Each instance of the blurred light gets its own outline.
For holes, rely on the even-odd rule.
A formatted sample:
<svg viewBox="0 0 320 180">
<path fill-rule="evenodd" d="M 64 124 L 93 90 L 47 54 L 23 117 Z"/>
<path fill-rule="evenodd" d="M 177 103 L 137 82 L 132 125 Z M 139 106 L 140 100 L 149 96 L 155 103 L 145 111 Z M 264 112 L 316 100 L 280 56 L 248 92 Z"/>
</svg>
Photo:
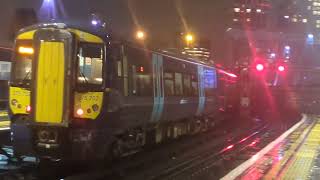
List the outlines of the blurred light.
<svg viewBox="0 0 320 180">
<path fill-rule="evenodd" d="M 84 113 L 84 111 L 80 108 L 79 108 L 76 113 L 77 113 L 78 116 L 82 116 Z"/>
<path fill-rule="evenodd" d="M 138 32 L 137 30 L 136 37 L 138 40 L 144 40 L 145 38 L 145 33 L 143 31 L 139 30 Z"/>
<path fill-rule="evenodd" d="M 31 112 L 31 106 L 29 104 L 26 108 L 26 112 Z"/>
<path fill-rule="evenodd" d="M 141 66 L 140 68 L 140 72 L 144 72 L 144 67 Z"/>
<path fill-rule="evenodd" d="M 271 53 L 270 56 L 271 58 L 275 58 L 276 56 L 276 54 L 275 53 Z"/>
<path fill-rule="evenodd" d="M 289 19 L 289 16 L 287 15 L 284 16 L 285 19 Z"/>
<path fill-rule="evenodd" d="M 192 34 L 188 34 L 185 36 L 185 40 L 189 43 L 191 43 L 194 39 L 193 35 Z"/>
<path fill-rule="evenodd" d="M 278 71 L 282 72 L 285 71 L 285 67 L 283 65 L 279 65 L 281 66 L 278 66 Z"/>
<path fill-rule="evenodd" d="M 314 35 L 312 34 L 308 34 L 308 38 L 311 39 L 315 38 L 314 37 Z"/>
<path fill-rule="evenodd" d="M 225 149 L 229 150 L 233 148 L 234 146 L 235 145 L 230 145 Z"/>
<path fill-rule="evenodd" d="M 257 64 L 256 66 L 256 70 L 261 71 L 265 70 L 264 69 L 264 66 L 261 64 Z"/>
<path fill-rule="evenodd" d="M 234 12 L 240 12 L 240 8 L 234 8 Z"/>
<path fill-rule="evenodd" d="M 98 25 L 98 21 L 97 20 L 93 20 L 92 19 L 91 24 L 95 26 Z"/>
<path fill-rule="evenodd" d="M 18 48 L 18 52 L 21 54 L 33 54 L 34 53 L 34 49 L 30 47 L 24 47 L 22 46 Z"/>
<path fill-rule="evenodd" d="M 256 9 L 257 14 L 258 13 L 261 13 L 263 11 L 260 9 Z"/>
<path fill-rule="evenodd" d="M 289 46 L 285 46 L 285 50 L 290 50 L 292 48 Z"/>
<path fill-rule="evenodd" d="M 251 12 L 251 9 L 247 8 L 249 9 L 246 9 L 246 12 L 249 13 Z"/>
<path fill-rule="evenodd" d="M 303 23 L 307 23 L 309 21 L 307 19 L 303 19 L 302 21 Z"/>
<path fill-rule="evenodd" d="M 235 74 L 227 72 L 223 70 L 220 70 L 219 72 L 234 78 L 235 78 L 239 77 Z"/>
</svg>

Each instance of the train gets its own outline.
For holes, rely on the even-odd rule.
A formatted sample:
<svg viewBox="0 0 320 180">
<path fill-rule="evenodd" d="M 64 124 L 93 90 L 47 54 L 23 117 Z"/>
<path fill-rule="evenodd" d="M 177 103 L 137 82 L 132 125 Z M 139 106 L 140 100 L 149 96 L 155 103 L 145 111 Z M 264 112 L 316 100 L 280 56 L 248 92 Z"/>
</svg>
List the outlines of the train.
<svg viewBox="0 0 320 180">
<path fill-rule="evenodd" d="M 12 49 L 7 47 L 0 47 L 0 110 L 2 110 L 4 111 L 8 109 L 9 92 L 8 91 L 8 82 L 10 78 L 11 66 L 11 61 Z"/>
<path fill-rule="evenodd" d="M 150 50 L 145 47 L 115 39 L 108 33 L 81 27 L 77 27 L 63 23 L 41 23 L 23 29 L 17 34 L 13 51 L 11 77 L 9 85 L 9 110 L 14 153 L 16 157 L 34 156 L 40 159 L 61 160 L 69 160 L 116 159 L 133 153 L 147 146 L 161 143 L 182 136 L 195 134 L 209 129 L 222 120 L 225 114 L 236 113 L 239 100 L 237 81 L 237 75 L 208 63 L 199 61 L 189 57 L 178 56 L 159 50 Z"/>
</svg>

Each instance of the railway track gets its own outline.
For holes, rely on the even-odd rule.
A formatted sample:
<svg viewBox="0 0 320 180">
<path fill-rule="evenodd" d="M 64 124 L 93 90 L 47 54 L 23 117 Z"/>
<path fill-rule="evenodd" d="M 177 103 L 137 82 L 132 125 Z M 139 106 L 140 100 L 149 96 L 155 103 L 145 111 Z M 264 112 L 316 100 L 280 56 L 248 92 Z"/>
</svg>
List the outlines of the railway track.
<svg viewBox="0 0 320 180">
<path fill-rule="evenodd" d="M 207 170 L 218 164 L 222 160 L 229 157 L 234 153 L 244 150 L 251 145 L 255 144 L 258 140 L 260 138 L 268 132 L 267 126 L 263 126 L 263 127 L 254 132 L 249 135 L 244 137 L 242 135 L 241 139 L 237 138 L 232 142 L 228 144 L 218 152 L 214 152 L 212 148 L 207 151 L 203 152 L 192 158 L 187 161 L 181 163 L 169 168 L 154 176 L 150 178 L 151 180 L 174 179 L 185 179 L 186 177 L 191 178 L 196 176 L 202 172 Z"/>
<path fill-rule="evenodd" d="M 203 161 L 207 158 L 213 155 L 217 157 L 226 153 L 230 147 L 238 148 L 239 144 L 236 144 L 242 140 L 241 144 L 249 140 L 258 136 L 263 132 L 267 131 L 267 124 L 262 124 L 254 128 L 249 132 L 236 132 L 224 134 L 219 137 L 214 137 L 214 141 L 208 138 L 211 134 L 205 134 L 194 139 L 193 141 L 189 140 L 187 145 L 183 145 L 178 148 L 176 147 L 162 147 L 161 153 L 150 153 L 142 152 L 142 156 L 146 158 L 137 157 L 140 161 L 134 158 L 130 158 L 125 161 L 126 165 L 113 166 L 113 172 L 104 170 L 97 172 L 91 172 L 73 176 L 66 178 L 71 180 L 76 179 L 85 179 L 88 177 L 97 177 L 96 179 L 112 178 L 113 179 L 148 179 L 152 180 L 163 179 L 169 179 L 176 176 L 178 172 L 183 173 L 189 170 L 198 162 Z M 178 152 L 183 155 L 179 157 Z M 206 146 L 204 149 L 200 146 Z M 166 153 L 162 154 L 164 150 Z"/>
<path fill-rule="evenodd" d="M 133 156 L 127 157 L 111 166 L 98 166 L 94 168 L 78 170 L 74 171 L 70 169 L 64 176 L 59 178 L 71 180 L 75 179 L 79 180 L 88 178 L 97 180 L 109 178 L 110 179 L 148 179 L 152 180 L 169 179 L 199 179 L 201 175 L 211 172 L 212 177 L 222 177 L 226 172 L 222 169 L 231 169 L 231 167 L 221 168 L 221 163 L 227 166 L 228 162 L 236 156 L 239 158 L 234 161 L 239 161 L 248 159 L 250 155 L 244 158 L 244 153 L 240 156 L 241 152 L 244 152 L 253 154 L 259 146 L 263 147 L 262 139 L 271 139 L 277 135 L 277 133 L 270 133 L 267 124 L 261 123 L 248 131 L 240 130 L 232 130 L 228 133 L 214 131 L 201 134 L 194 137 L 183 138 L 172 143 L 169 143 L 150 150 L 145 150 Z M 33 166 L 29 164 L 25 164 L 25 166 L 17 169 L 9 169 L 0 173 L 0 175 L 8 177 L 6 180 L 24 179 L 40 179 L 37 176 L 37 166 Z"/>
</svg>

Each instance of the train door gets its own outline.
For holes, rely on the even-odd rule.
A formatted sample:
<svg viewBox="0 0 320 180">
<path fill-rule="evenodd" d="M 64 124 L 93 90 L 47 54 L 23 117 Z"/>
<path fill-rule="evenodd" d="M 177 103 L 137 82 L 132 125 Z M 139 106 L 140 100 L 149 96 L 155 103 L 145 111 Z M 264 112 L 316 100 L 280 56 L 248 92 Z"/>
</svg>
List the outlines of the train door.
<svg viewBox="0 0 320 180">
<path fill-rule="evenodd" d="M 154 103 L 151 119 L 152 122 L 159 122 L 162 116 L 164 104 L 164 95 L 163 76 L 163 56 L 155 54 L 153 54 L 152 57 L 153 77 L 153 83 Z"/>
<path fill-rule="evenodd" d="M 69 103 L 70 91 L 70 80 L 68 74 L 71 61 L 71 54 L 72 36 L 67 30 L 58 30 L 44 29 L 36 32 L 35 35 L 34 42 L 36 49 L 35 63 L 33 63 L 33 67 L 34 71 L 33 76 L 34 81 L 31 95 L 32 99 L 31 106 L 33 108 L 32 112 L 36 123 L 44 123 L 59 124 L 63 123 L 67 124 L 66 120 L 68 119 L 69 115 L 68 111 L 70 102 Z"/>
<path fill-rule="evenodd" d="M 199 101 L 197 109 L 197 111 L 196 115 L 199 116 L 203 114 L 204 113 L 205 103 L 205 98 L 204 81 L 204 70 L 203 66 L 200 66 L 199 64 L 198 69 L 198 84 L 199 94 L 198 92 L 199 97 Z"/>
</svg>

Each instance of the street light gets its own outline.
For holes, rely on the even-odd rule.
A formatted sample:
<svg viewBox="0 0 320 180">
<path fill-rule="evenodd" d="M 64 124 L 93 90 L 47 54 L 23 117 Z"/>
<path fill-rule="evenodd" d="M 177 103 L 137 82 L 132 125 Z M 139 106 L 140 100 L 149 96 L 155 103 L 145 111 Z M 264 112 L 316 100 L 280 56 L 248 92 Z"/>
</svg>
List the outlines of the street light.
<svg viewBox="0 0 320 180">
<path fill-rule="evenodd" d="M 193 35 L 189 33 L 190 34 L 186 34 L 185 36 L 185 40 L 188 46 L 190 46 L 194 41 L 194 36 Z"/>
<path fill-rule="evenodd" d="M 140 30 L 136 32 L 136 39 L 141 40 L 145 40 L 146 36 L 144 31 Z"/>
</svg>

